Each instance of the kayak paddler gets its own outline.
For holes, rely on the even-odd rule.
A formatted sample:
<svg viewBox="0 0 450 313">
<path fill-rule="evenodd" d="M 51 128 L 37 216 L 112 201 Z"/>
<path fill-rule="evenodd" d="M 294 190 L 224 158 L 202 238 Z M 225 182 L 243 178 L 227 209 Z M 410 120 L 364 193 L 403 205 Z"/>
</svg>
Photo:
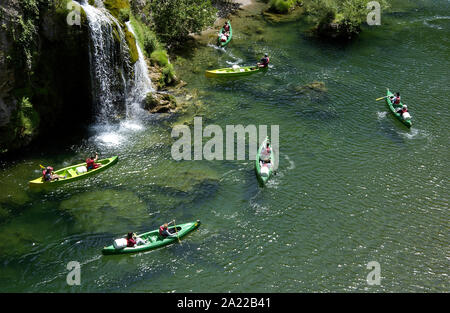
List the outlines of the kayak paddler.
<svg viewBox="0 0 450 313">
<path fill-rule="evenodd" d="M 401 99 L 399 91 L 398 93 L 397 91 L 394 97 L 393 95 L 390 99 L 392 104 L 395 105 L 400 105 Z"/>
<path fill-rule="evenodd" d="M 141 239 L 143 238 L 137 237 L 138 236 L 134 233 L 130 232 L 127 235 L 127 247 L 134 247 L 137 245 L 141 245 L 146 243 L 148 241 Z"/>
<path fill-rule="evenodd" d="M 67 177 L 65 176 L 61 176 L 53 173 L 53 168 L 49 166 L 48 166 L 43 170 L 42 175 L 43 173 L 43 180 L 47 182 L 55 180 L 57 180 L 62 179 Z"/>
<path fill-rule="evenodd" d="M 270 143 L 271 142 L 267 141 L 266 145 L 267 146 L 262 149 L 260 157 L 260 166 L 268 166 L 268 168 L 271 164 L 270 155 L 271 154 Z"/>
<path fill-rule="evenodd" d="M 260 61 L 262 62 L 258 62 L 257 65 L 258 67 L 263 68 L 268 67 L 270 59 L 269 58 L 267 53 L 266 52 L 264 56 Z"/>
<path fill-rule="evenodd" d="M 164 238 L 168 237 L 172 237 L 176 236 L 176 235 L 170 232 L 168 228 L 169 225 L 174 223 L 173 222 L 172 220 L 171 222 L 167 223 L 164 224 L 159 227 L 159 234 Z"/>
<path fill-rule="evenodd" d="M 403 114 L 408 112 L 408 110 L 407 105 L 403 105 L 402 108 L 399 109 L 395 112 L 398 113 L 401 115 L 403 115 Z"/>
<path fill-rule="evenodd" d="M 230 27 L 228 21 L 226 21 L 223 27 L 223 28 L 225 32 L 229 32 L 230 31 Z"/>
<path fill-rule="evenodd" d="M 102 166 L 102 164 L 96 163 L 95 163 L 98 159 L 98 154 L 96 151 L 95 157 L 91 156 L 90 158 L 86 159 L 86 167 L 88 171 L 94 169 L 96 169 Z"/>
</svg>

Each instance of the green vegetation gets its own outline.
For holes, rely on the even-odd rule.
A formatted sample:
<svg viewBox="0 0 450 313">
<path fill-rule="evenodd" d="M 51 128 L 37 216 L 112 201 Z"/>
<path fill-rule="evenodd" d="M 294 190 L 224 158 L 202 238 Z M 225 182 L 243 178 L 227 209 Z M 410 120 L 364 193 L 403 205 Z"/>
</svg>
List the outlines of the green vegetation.
<svg viewBox="0 0 450 313">
<path fill-rule="evenodd" d="M 153 65 L 158 65 L 161 69 L 162 75 L 160 80 L 158 83 L 159 87 L 163 87 L 165 85 L 172 85 L 177 81 L 175 71 L 173 65 L 170 63 L 168 55 L 162 44 L 158 41 L 155 34 L 151 31 L 149 27 L 132 15 L 130 17 L 131 24 L 133 28 L 139 43 L 146 57 L 149 58 Z"/>
<path fill-rule="evenodd" d="M 153 52 L 150 57 L 152 64 L 156 64 L 161 67 L 162 67 L 162 73 L 163 75 L 161 79 L 160 84 L 170 85 L 174 83 L 175 83 L 176 79 L 174 68 L 172 64 L 170 63 L 168 55 L 166 51 L 162 49 L 158 49 Z"/>
<path fill-rule="evenodd" d="M 372 0 L 269 0 L 269 11 L 277 13 L 286 14 L 290 12 L 297 5 L 303 5 L 310 21 L 315 25 L 312 30 L 315 35 L 322 37 L 326 37 L 342 39 L 350 39 L 361 31 L 361 25 L 366 22 L 367 15 L 369 11 L 366 4 Z M 386 0 L 379 0 L 382 9 L 388 8 L 388 4 Z"/>
<path fill-rule="evenodd" d="M 269 10 L 278 13 L 287 13 L 292 9 L 293 9 L 295 5 L 299 4 L 302 1 L 298 0 L 270 0 L 269 3 Z"/>
<path fill-rule="evenodd" d="M 147 8 L 152 17 L 156 32 L 163 41 L 170 46 L 176 46 L 182 44 L 187 40 L 190 33 L 197 33 L 202 31 L 205 27 L 210 25 L 214 22 L 216 10 L 212 5 L 210 0 L 180 0 L 176 1 L 166 0 L 152 0 Z"/>
<path fill-rule="evenodd" d="M 139 58 L 139 54 L 138 53 L 136 40 L 134 36 L 129 30 L 125 28 L 124 31 L 125 35 L 125 39 L 129 48 L 130 58 L 131 63 L 133 64 L 137 62 Z"/>
<path fill-rule="evenodd" d="M 128 11 L 129 16 L 130 4 L 128 0 L 104 0 L 103 2 L 105 6 L 113 16 L 120 20 L 121 20 L 121 14 L 123 16 L 122 17 L 126 17 L 126 11 Z"/>
<path fill-rule="evenodd" d="M 340 38 L 350 39 L 353 36 L 358 34 L 361 30 L 360 26 L 365 22 L 369 11 L 367 8 L 367 4 L 371 0 L 347 0 L 343 1 L 331 0 L 304 0 L 304 2 L 307 12 L 312 20 L 315 24 L 314 30 L 317 35 L 325 37 Z M 384 0 L 379 1 L 383 9 L 387 7 L 387 2 Z"/>
</svg>

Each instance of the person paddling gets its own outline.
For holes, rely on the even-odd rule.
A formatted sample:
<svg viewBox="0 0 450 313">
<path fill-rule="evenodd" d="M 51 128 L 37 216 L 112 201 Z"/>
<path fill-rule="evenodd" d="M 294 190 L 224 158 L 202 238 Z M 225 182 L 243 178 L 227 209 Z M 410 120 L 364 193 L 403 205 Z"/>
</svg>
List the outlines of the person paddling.
<svg viewBox="0 0 450 313">
<path fill-rule="evenodd" d="M 223 27 L 223 28 L 225 32 L 229 32 L 230 30 L 230 26 L 228 22 L 229 21 L 226 21 Z"/>
<path fill-rule="evenodd" d="M 91 156 L 90 158 L 86 159 L 86 167 L 88 171 L 94 169 L 96 169 L 102 166 L 103 165 L 99 163 L 95 163 L 98 159 L 98 154 L 96 153 L 95 157 Z"/>
<path fill-rule="evenodd" d="M 403 116 L 403 114 L 408 112 L 408 110 L 407 105 L 404 105 L 395 112 L 398 113 Z"/>
<path fill-rule="evenodd" d="M 391 99 L 391 103 L 394 105 L 395 105 L 399 106 L 401 101 L 400 93 L 398 92 L 396 92 L 395 96 L 393 96 L 389 99 Z"/>
<path fill-rule="evenodd" d="M 270 59 L 269 58 L 267 53 L 266 52 L 264 56 L 260 61 L 262 62 L 258 62 L 257 65 L 260 68 L 264 68 L 268 67 Z"/>
<path fill-rule="evenodd" d="M 65 176 L 61 176 L 53 172 L 53 168 L 49 166 L 48 166 L 43 170 L 42 175 L 43 173 L 43 179 L 45 182 L 49 182 L 55 180 L 63 179 L 67 177 Z"/>
<path fill-rule="evenodd" d="M 137 245 L 141 245 L 146 243 L 147 241 L 142 239 L 142 238 L 136 236 L 136 234 L 129 232 L 127 235 L 127 247 L 134 247 Z"/>
<path fill-rule="evenodd" d="M 164 224 L 159 227 L 159 234 L 164 238 L 169 237 L 171 237 L 176 236 L 170 232 L 168 228 L 169 225 L 174 223 L 173 222 L 172 220 L 171 222 L 167 223 Z"/>
</svg>

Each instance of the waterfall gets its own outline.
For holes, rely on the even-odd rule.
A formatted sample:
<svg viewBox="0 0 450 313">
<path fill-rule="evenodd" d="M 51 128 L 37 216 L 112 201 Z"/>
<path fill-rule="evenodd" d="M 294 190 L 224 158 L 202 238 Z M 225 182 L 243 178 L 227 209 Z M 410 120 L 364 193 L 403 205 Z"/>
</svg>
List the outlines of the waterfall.
<svg viewBox="0 0 450 313">
<path fill-rule="evenodd" d="M 115 146 L 123 144 L 131 134 L 145 128 L 141 124 L 140 112 L 143 112 L 141 105 L 147 94 L 154 91 L 143 52 L 137 42 L 137 38 L 130 23 L 125 23 L 128 30 L 136 39 L 136 44 L 139 58 L 132 67 L 130 60 L 130 53 L 121 24 L 108 11 L 100 0 L 95 0 L 95 7 L 88 4 L 86 0 L 81 0 L 81 5 L 87 17 L 90 46 L 89 50 L 90 56 L 90 67 L 94 104 L 97 109 L 97 123 L 91 126 L 94 133 L 92 140 L 96 145 Z M 125 111 L 128 118 L 117 123 L 110 123 L 111 120 L 116 120 L 116 116 Z"/>
<path fill-rule="evenodd" d="M 97 109 L 97 118 L 98 122 L 106 122 L 121 112 L 126 111 L 127 116 L 131 115 L 140 105 L 148 92 L 153 91 L 144 56 L 138 44 L 137 47 L 139 55 L 139 59 L 136 63 L 133 68 L 130 63 L 130 54 L 123 30 L 118 20 L 113 16 L 103 7 L 98 8 L 90 5 L 84 0 L 81 5 L 87 16 L 90 39 L 90 51 L 91 76 L 94 104 Z M 131 25 L 127 23 L 128 29 L 134 34 Z"/>
<path fill-rule="evenodd" d="M 138 40 L 130 21 L 125 24 L 127 25 L 129 31 L 133 34 L 136 39 L 136 44 L 139 58 L 134 67 L 134 79 L 131 90 L 128 97 L 127 102 L 127 116 L 131 115 L 140 109 L 140 105 L 145 98 L 149 92 L 153 92 L 154 90 L 149 76 L 147 64 L 143 53 L 138 42 Z"/>
</svg>

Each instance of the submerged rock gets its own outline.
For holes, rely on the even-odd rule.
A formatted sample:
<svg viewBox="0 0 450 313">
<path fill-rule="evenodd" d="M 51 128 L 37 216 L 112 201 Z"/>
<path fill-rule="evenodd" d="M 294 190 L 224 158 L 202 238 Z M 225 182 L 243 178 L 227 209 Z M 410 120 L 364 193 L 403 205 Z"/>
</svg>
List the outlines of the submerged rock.
<svg viewBox="0 0 450 313">
<path fill-rule="evenodd" d="M 327 92 L 327 89 L 324 82 L 318 82 L 317 81 L 304 85 L 295 87 L 296 92 L 302 94 L 313 92 L 318 92 L 320 93 Z"/>
<path fill-rule="evenodd" d="M 132 192 L 115 190 L 103 190 L 84 193 L 76 195 L 60 203 L 60 208 L 73 216 L 75 223 L 75 227 L 81 231 L 100 232 L 115 232 L 126 231 L 123 227 L 129 225 L 137 228 L 143 222 L 149 219 L 149 213 L 145 204 L 139 197 Z"/>
<path fill-rule="evenodd" d="M 184 161 L 179 162 L 171 161 L 151 169 L 152 181 L 154 184 L 160 187 L 167 188 L 182 192 L 190 192 L 202 184 L 216 184 L 219 182 L 220 176 L 218 172 L 207 166 L 198 162 L 194 162 Z"/>
</svg>

